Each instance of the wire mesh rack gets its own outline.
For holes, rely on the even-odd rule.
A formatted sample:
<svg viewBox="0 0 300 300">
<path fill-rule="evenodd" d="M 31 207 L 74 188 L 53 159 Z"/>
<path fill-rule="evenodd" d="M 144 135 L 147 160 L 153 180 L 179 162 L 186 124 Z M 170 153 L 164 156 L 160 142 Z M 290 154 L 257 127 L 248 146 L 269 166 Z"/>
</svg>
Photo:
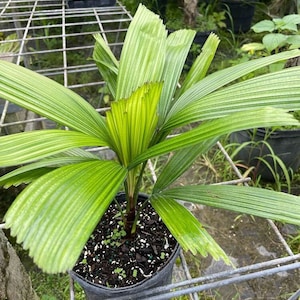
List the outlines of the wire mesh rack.
<svg viewBox="0 0 300 300">
<path fill-rule="evenodd" d="M 119 2 L 114 6 L 70 9 L 64 0 L 53 1 L 43 0 L 6 0 L 0 2 L 0 58 L 22 65 L 43 75 L 47 76 L 80 94 L 99 111 L 109 102 L 109 96 L 106 92 L 105 85 L 98 72 L 96 66 L 91 59 L 94 43 L 93 34 L 100 32 L 117 57 L 119 56 L 125 34 L 131 19 L 130 13 Z M 170 285 L 144 292 L 140 297 L 147 299 L 168 299 L 185 295 L 194 300 L 199 299 L 202 292 L 210 291 L 210 295 L 219 299 L 234 299 L 223 297 L 221 288 L 228 287 L 233 291 L 237 285 L 241 285 L 237 299 L 286 299 L 293 300 L 300 299 L 299 279 L 300 255 L 295 255 L 289 247 L 281 233 L 272 221 L 266 221 L 266 231 L 272 231 L 283 250 L 281 257 L 266 255 L 264 260 L 255 260 L 250 263 L 237 264 L 236 268 L 230 269 L 225 269 L 218 267 L 211 272 L 192 278 L 190 271 L 190 266 L 182 252 L 180 255 L 181 261 L 180 273 L 185 275 Z M 1 113 L 0 124 L 1 134 L 7 134 L 44 127 L 52 126 L 51 122 L 32 113 L 24 110 L 0 98 L 0 109 Z M 273 281 L 273 276 L 286 276 L 287 283 L 291 279 L 296 283 L 286 292 L 285 296 L 270 298 L 266 292 L 265 297 L 260 298 L 255 293 L 249 294 L 244 284 L 254 280 L 264 281 L 270 277 Z M 237 180 L 218 184 L 232 184 L 241 183 L 246 184 L 250 179 L 242 176 L 220 143 L 218 143 L 219 150 L 224 154 L 237 176 Z M 74 293 L 71 283 L 70 298 L 74 300 Z M 253 246 L 257 243 L 253 240 Z"/>
<path fill-rule="evenodd" d="M 0 58 L 5 59 L 26 67 L 50 78 L 77 92 L 96 108 L 100 108 L 106 99 L 105 86 L 102 80 L 94 62 L 90 59 L 92 55 L 94 43 L 93 33 L 101 33 L 107 43 L 118 58 L 131 16 L 124 6 L 119 4 L 109 7 L 102 7 L 69 9 L 65 0 L 54 1 L 38 0 L 25 1 L 15 0 L 0 1 L 0 27 L 1 37 L 0 46 Z M 16 120 L 11 120 L 10 112 L 16 118 L 15 110 L 19 109 L 11 104 L 0 101 L 2 116 L 0 120 L 1 130 L 7 133 L 15 132 L 24 129 L 28 130 L 35 126 L 44 126 L 48 123 L 36 125 L 43 120 L 31 113 L 19 112 Z"/>
</svg>

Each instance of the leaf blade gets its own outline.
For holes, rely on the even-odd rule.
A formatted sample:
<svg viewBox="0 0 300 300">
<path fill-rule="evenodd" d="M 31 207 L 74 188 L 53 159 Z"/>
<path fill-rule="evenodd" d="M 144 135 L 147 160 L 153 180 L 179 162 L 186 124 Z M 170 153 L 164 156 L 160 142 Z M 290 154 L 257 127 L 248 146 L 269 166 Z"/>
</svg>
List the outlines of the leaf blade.
<svg viewBox="0 0 300 300">
<path fill-rule="evenodd" d="M 187 123 L 218 118 L 240 111 L 244 111 L 254 109 L 261 107 L 270 106 L 285 109 L 287 111 L 300 110 L 300 91 L 299 87 L 300 81 L 300 68 L 289 69 L 284 70 L 264 75 L 232 85 L 207 95 L 188 105 L 179 112 L 172 116 L 164 125 L 164 130 L 169 130 L 183 125 Z"/>
<path fill-rule="evenodd" d="M 298 225 L 300 224 L 300 198 L 292 195 L 259 188 L 242 186 L 216 185 L 201 185 L 197 186 L 188 186 L 169 189 L 162 192 L 166 197 L 173 197 L 182 200 L 214 207 L 257 216 Z"/>
<path fill-rule="evenodd" d="M 158 192 L 166 188 L 183 174 L 192 164 L 198 156 L 208 151 L 212 146 L 216 144 L 218 138 L 214 138 L 216 139 L 209 140 L 194 146 L 183 149 L 175 153 L 164 167 L 162 171 L 159 175 L 155 183 L 153 188 L 153 192 Z"/>
<path fill-rule="evenodd" d="M 104 119 L 97 113 L 93 107 L 77 94 L 54 81 L 33 71 L 11 63 L 0 60 L 0 97 L 29 110 L 52 120 L 58 123 L 68 127 L 90 135 L 97 136 L 104 140 L 109 140 L 106 131 Z"/>
<path fill-rule="evenodd" d="M 35 131 L 30 131 L 1 137 L 0 156 L 0 166 L 10 166 L 24 164 L 33 161 L 72 149 L 87 146 L 96 146 L 105 145 L 104 142 L 96 137 L 87 135 L 83 133 L 69 130 L 39 130 Z"/>
<path fill-rule="evenodd" d="M 117 192 L 126 175 L 126 170 L 116 163 L 109 161 L 91 161 L 62 167 L 43 176 L 28 186 L 18 197 L 12 205 L 5 216 L 6 227 L 10 228 L 13 236 L 17 235 L 17 242 L 24 242 L 24 248 L 29 250 L 37 265 L 47 272 L 51 273 L 64 272 L 71 269 L 75 263 L 84 245 L 101 217 Z M 86 180 L 87 173 L 90 179 Z M 42 242 L 43 247 L 39 247 Z"/>
<path fill-rule="evenodd" d="M 202 226 L 200 222 L 194 217 L 188 209 L 176 202 L 173 198 L 159 194 L 155 194 L 150 197 L 150 202 L 170 231 L 185 251 L 191 251 L 194 255 L 198 252 L 205 257 L 209 254 L 216 260 L 223 259 L 227 264 L 231 263 L 227 255 Z M 178 222 L 178 220 L 184 220 L 184 222 Z"/>
<path fill-rule="evenodd" d="M 213 120 L 206 122 L 191 130 L 157 144 L 150 148 L 134 160 L 129 167 L 131 168 L 140 163 L 150 158 L 197 144 L 205 140 L 215 138 L 236 131 L 252 128 L 290 125 L 299 125 L 299 122 L 289 114 L 279 109 L 268 107 L 262 109 L 236 113 L 230 115 L 222 118 Z"/>
<path fill-rule="evenodd" d="M 195 32 L 191 30 L 179 30 L 170 34 L 167 39 L 166 54 L 166 58 L 163 72 L 162 76 L 162 80 L 164 83 L 161 98 L 158 106 L 159 124 L 162 124 L 170 108 L 180 76 L 190 48 L 195 35 Z"/>
<path fill-rule="evenodd" d="M 94 35 L 95 40 L 95 44 L 93 54 L 93 58 L 109 89 L 114 99 L 116 96 L 117 80 L 119 65 L 119 63 L 110 49 L 107 44 L 99 33 Z"/>
<path fill-rule="evenodd" d="M 185 107 L 211 93 L 241 77 L 247 74 L 265 66 L 300 55 L 300 50 L 296 49 L 294 50 L 288 51 L 262 58 L 253 60 L 230 67 L 213 73 L 207 76 L 197 83 L 183 94 L 181 96 L 174 104 L 169 113 L 167 118 L 167 122 L 171 118 L 175 118 L 176 114 L 180 114 L 180 113 Z"/>
<path fill-rule="evenodd" d="M 186 91 L 192 86 L 204 78 L 208 70 L 215 55 L 218 46 L 220 41 L 218 37 L 213 33 L 211 33 L 205 42 L 203 46 L 200 54 L 196 59 L 186 77 L 179 91 L 179 96 L 183 94 Z"/>
<path fill-rule="evenodd" d="M 167 31 L 160 18 L 140 4 L 128 29 L 122 50 L 120 61 L 117 85 L 116 100 L 127 98 L 143 84 L 151 82 L 160 82 L 163 71 L 165 59 L 165 57 Z"/>
</svg>

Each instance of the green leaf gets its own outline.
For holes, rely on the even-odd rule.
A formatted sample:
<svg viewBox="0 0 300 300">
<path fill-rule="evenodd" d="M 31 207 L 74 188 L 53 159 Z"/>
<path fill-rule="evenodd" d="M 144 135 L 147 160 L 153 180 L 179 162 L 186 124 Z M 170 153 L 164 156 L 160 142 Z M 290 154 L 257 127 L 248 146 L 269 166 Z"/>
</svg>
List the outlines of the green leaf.
<svg viewBox="0 0 300 300">
<path fill-rule="evenodd" d="M 134 160 L 130 166 L 131 168 L 150 158 L 197 144 L 208 139 L 212 139 L 232 132 L 251 128 L 266 127 L 290 125 L 299 125 L 299 122 L 290 115 L 282 110 L 268 107 L 261 109 L 235 113 L 222 118 L 206 122 L 191 130 L 157 144 L 150 148 Z"/>
<path fill-rule="evenodd" d="M 161 81 L 164 67 L 166 46 L 167 32 L 159 16 L 151 12 L 144 6 L 140 4 L 128 29 L 122 50 L 117 83 L 117 87 L 116 100 L 127 98 L 143 84 L 151 82 L 157 82 Z"/>
<path fill-rule="evenodd" d="M 18 53 L 20 49 L 20 42 L 16 33 L 14 33 L 7 35 L 5 38 L 5 43 L 2 43 L 0 49 L 0 53 L 4 54 L 4 56 L 8 54 L 9 53 Z"/>
<path fill-rule="evenodd" d="M 20 167 L 0 177 L 0 185 L 6 188 L 10 187 L 12 185 L 16 186 L 25 183 L 27 184 L 38 178 L 43 175 L 53 170 L 64 165 L 74 164 L 92 160 L 90 157 L 70 156 L 63 156 L 59 157 L 53 157 L 46 159 Z M 99 159 L 96 156 L 93 160 Z"/>
<path fill-rule="evenodd" d="M 171 158 L 164 167 L 162 171 L 159 175 L 153 189 L 154 192 L 158 192 L 166 188 L 184 173 L 193 163 L 198 156 L 202 154 L 207 152 L 212 146 L 216 144 L 218 138 L 214 138 L 216 139 L 208 140 L 203 142 L 198 145 L 193 146 L 180 150 L 174 154 L 173 154 Z"/>
<path fill-rule="evenodd" d="M 104 118 L 99 115 L 92 106 L 88 104 L 85 100 L 75 93 L 56 82 L 35 72 L 17 65 L 0 60 L 0 97 L 54 121 L 58 123 L 86 134 L 98 137 L 102 140 L 108 140 Z"/>
<path fill-rule="evenodd" d="M 270 106 L 286 109 L 287 111 L 300 110 L 300 91 L 299 87 L 300 81 L 300 69 L 290 68 L 279 71 L 263 75 L 241 82 L 232 85 L 214 92 L 203 97 L 199 96 L 198 101 L 195 101 L 183 108 L 167 121 L 164 126 L 164 130 L 168 130 L 193 122 L 217 118 L 236 112 L 249 110 L 261 107 Z"/>
<path fill-rule="evenodd" d="M 162 79 L 164 83 L 161 98 L 158 107 L 158 113 L 160 121 L 159 124 L 161 124 L 166 116 L 170 108 L 180 77 L 182 70 L 186 60 L 187 56 L 195 35 L 195 32 L 191 30 L 180 30 L 174 32 L 169 35 L 167 39 L 166 58 Z"/>
<path fill-rule="evenodd" d="M 184 250 L 187 251 L 191 251 L 195 255 L 198 251 L 202 256 L 206 256 L 209 254 L 216 260 L 223 259 L 229 265 L 230 261 L 226 254 L 202 226 L 200 222 L 194 217 L 188 209 L 178 203 L 171 197 L 167 197 L 164 195 L 155 194 L 150 197 L 150 202 L 165 224 Z"/>
<path fill-rule="evenodd" d="M 262 21 L 261 21 L 252 26 L 251 28 L 255 33 L 259 33 L 267 31 L 269 32 L 273 32 L 275 29 L 275 25 L 273 21 L 269 20 L 264 20 Z"/>
<path fill-rule="evenodd" d="M 195 84 L 182 95 L 179 97 L 170 110 L 167 119 L 177 119 L 176 115 L 181 113 L 184 108 L 194 102 L 199 101 L 205 96 L 211 93 L 248 74 L 260 68 L 262 68 L 276 62 L 286 60 L 293 57 L 300 56 L 300 50 L 296 49 L 291 51 L 282 52 L 275 55 L 271 55 L 266 57 L 248 61 L 213 73 L 207 76 L 197 83 Z M 274 86 L 266 85 L 267 89 L 271 90 Z M 215 103 L 215 107 L 217 108 L 219 104 Z M 284 79 L 288 81 L 288 78 L 284 78 Z M 178 118 L 180 119 L 180 115 Z"/>
<path fill-rule="evenodd" d="M 107 44 L 99 33 L 94 35 L 95 40 L 96 40 L 93 53 L 93 57 L 99 70 L 105 81 L 109 89 L 114 99 L 116 95 L 117 79 L 119 63 L 110 49 Z"/>
<path fill-rule="evenodd" d="M 162 85 L 161 83 L 153 83 L 144 85 L 131 95 L 129 99 L 116 101 L 112 103 L 111 110 L 107 112 L 107 124 L 113 145 L 112 148 L 114 149 L 123 165 L 127 167 L 133 159 L 147 149 L 155 131 L 158 119 L 157 112 L 157 104 L 161 95 Z"/>
<path fill-rule="evenodd" d="M 188 186 L 178 187 L 163 191 L 162 194 L 166 197 L 173 197 L 178 200 L 182 200 L 224 209 L 270 219 L 293 224 L 300 225 L 300 198 L 296 196 L 284 193 L 259 188 L 242 186 L 216 185 L 199 185 L 197 186 Z"/>
<path fill-rule="evenodd" d="M 265 49 L 266 47 L 262 43 L 258 43 L 252 42 L 254 43 L 250 43 L 244 44 L 241 48 L 241 50 L 247 52 L 256 51 L 260 51 Z"/>
<path fill-rule="evenodd" d="M 33 258 L 36 264 L 46 272 L 51 273 L 64 272 L 72 268 L 79 256 L 84 245 L 115 195 L 126 176 L 126 170 L 114 162 L 98 160 L 61 167 L 41 177 L 28 186 L 16 199 L 5 216 L 6 228 L 10 228 L 12 236 L 17 236 L 17 243 L 23 243 L 24 249 L 29 249 L 29 253 Z"/>
<path fill-rule="evenodd" d="M 296 33 L 298 32 L 298 28 L 296 24 L 290 23 L 286 23 L 288 24 L 284 24 L 283 27 L 282 25 L 280 29 L 283 30 L 287 30 L 287 31 Z"/>
<path fill-rule="evenodd" d="M 289 14 L 291 15 L 287 15 L 282 18 L 282 20 L 286 23 L 300 24 L 300 15 L 298 14 Z"/>
<path fill-rule="evenodd" d="M 25 132 L 1 137 L 0 154 L 0 164 L 2 167 L 18 165 L 38 160 L 74 148 L 90 146 L 99 146 L 104 144 L 104 142 L 93 136 L 89 136 L 80 132 L 65 130 L 36 130 L 38 131 Z"/>
<path fill-rule="evenodd" d="M 42 176 L 54 170 L 54 168 L 50 167 L 39 167 L 41 168 L 37 168 L 27 171 L 23 171 L 18 168 L 17 170 L 21 172 L 15 173 L 11 172 L 7 174 L 4 176 L 0 177 L 0 183 L 4 188 L 8 188 L 12 186 L 16 187 L 22 184 L 28 184 Z"/>
<path fill-rule="evenodd" d="M 300 35 L 291 35 L 287 37 L 287 43 L 291 45 L 290 48 L 291 49 L 295 49 L 300 47 Z"/>
<path fill-rule="evenodd" d="M 208 70 L 215 55 L 218 46 L 220 41 L 218 37 L 213 33 L 211 33 L 205 42 L 205 43 L 202 48 L 202 50 L 200 54 L 196 59 L 186 77 L 179 91 L 179 96 L 182 94 L 192 86 L 204 78 Z"/>
<path fill-rule="evenodd" d="M 268 51 L 270 52 L 283 46 L 287 43 L 287 40 L 288 36 L 280 33 L 271 33 L 266 35 L 265 35 L 262 40 L 263 43 Z"/>
</svg>

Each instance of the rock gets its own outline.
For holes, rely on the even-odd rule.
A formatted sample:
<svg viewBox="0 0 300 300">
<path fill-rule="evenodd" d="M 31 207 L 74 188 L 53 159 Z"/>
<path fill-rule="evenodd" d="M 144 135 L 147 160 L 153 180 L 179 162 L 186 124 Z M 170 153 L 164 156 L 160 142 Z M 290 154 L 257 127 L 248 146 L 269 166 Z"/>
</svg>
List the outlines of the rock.
<svg viewBox="0 0 300 300">
<path fill-rule="evenodd" d="M 16 253 L 14 249 L 7 239 L 3 231 L 0 228 L 0 300 L 37 300 L 39 299 L 32 287 L 30 278 Z"/>
</svg>

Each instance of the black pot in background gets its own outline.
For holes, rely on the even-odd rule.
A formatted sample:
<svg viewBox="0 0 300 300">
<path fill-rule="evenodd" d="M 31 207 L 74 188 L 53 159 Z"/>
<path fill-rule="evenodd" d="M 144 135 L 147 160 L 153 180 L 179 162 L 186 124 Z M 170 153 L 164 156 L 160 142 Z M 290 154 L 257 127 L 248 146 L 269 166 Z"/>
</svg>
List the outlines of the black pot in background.
<svg viewBox="0 0 300 300">
<path fill-rule="evenodd" d="M 96 7 L 100 7 L 113 6 L 116 4 L 116 0 L 68 0 L 68 7 L 71 8 L 79 8 Z"/>
<path fill-rule="evenodd" d="M 203 32 L 196 32 L 195 38 L 194 39 L 193 44 L 191 48 L 187 57 L 186 64 L 187 70 L 189 70 L 192 65 L 197 57 L 201 51 L 202 48 L 208 37 L 213 31 L 207 31 Z M 195 48 L 197 45 L 197 50 L 195 53 Z"/>
<path fill-rule="evenodd" d="M 198 31 L 198 33 L 197 31 L 193 42 L 196 44 L 200 45 L 202 47 L 206 41 L 208 37 L 213 31 L 206 31 L 202 32 Z"/>
<path fill-rule="evenodd" d="M 172 282 L 172 278 L 173 268 L 176 260 L 179 254 L 180 248 L 178 242 L 176 246 L 173 253 L 169 258 L 164 267 L 151 276 L 136 284 L 127 287 L 115 288 L 108 288 L 108 287 L 93 283 L 87 280 L 73 271 L 69 272 L 70 276 L 82 287 L 85 293 L 87 300 L 112 299 L 122 297 L 123 300 L 135 299 L 136 300 L 141 300 L 145 299 L 143 292 L 153 288 L 162 286 L 170 284 Z M 145 201 L 148 197 L 147 195 L 142 193 L 138 195 L 140 201 Z M 117 196 L 119 202 L 124 197 L 124 193 L 120 193 Z"/>
<path fill-rule="evenodd" d="M 275 131 L 271 133 L 267 134 L 265 129 L 257 129 L 256 131 L 248 130 L 232 133 L 230 137 L 230 142 L 241 144 L 253 141 L 255 142 L 242 148 L 236 155 L 234 159 L 242 162 L 249 166 L 256 166 L 255 175 L 260 175 L 263 180 L 274 181 L 274 178 L 271 172 L 265 164 L 257 159 L 257 157 L 263 157 L 271 166 L 274 170 L 274 163 L 273 158 L 268 156 L 270 152 L 267 146 L 262 143 L 254 143 L 259 141 L 263 141 L 268 134 L 266 141 L 273 151 L 275 155 L 279 157 L 283 162 L 288 170 L 289 167 L 295 172 L 300 166 L 300 129 Z M 278 165 L 277 169 L 280 175 L 282 175 L 281 169 Z"/>
<path fill-rule="evenodd" d="M 250 1 L 234 0 L 221 0 L 221 9 L 227 11 L 230 15 L 226 14 L 226 18 L 225 22 L 228 29 L 231 29 L 235 33 L 247 32 L 250 29 L 254 14 L 255 10 L 255 0 Z"/>
</svg>

